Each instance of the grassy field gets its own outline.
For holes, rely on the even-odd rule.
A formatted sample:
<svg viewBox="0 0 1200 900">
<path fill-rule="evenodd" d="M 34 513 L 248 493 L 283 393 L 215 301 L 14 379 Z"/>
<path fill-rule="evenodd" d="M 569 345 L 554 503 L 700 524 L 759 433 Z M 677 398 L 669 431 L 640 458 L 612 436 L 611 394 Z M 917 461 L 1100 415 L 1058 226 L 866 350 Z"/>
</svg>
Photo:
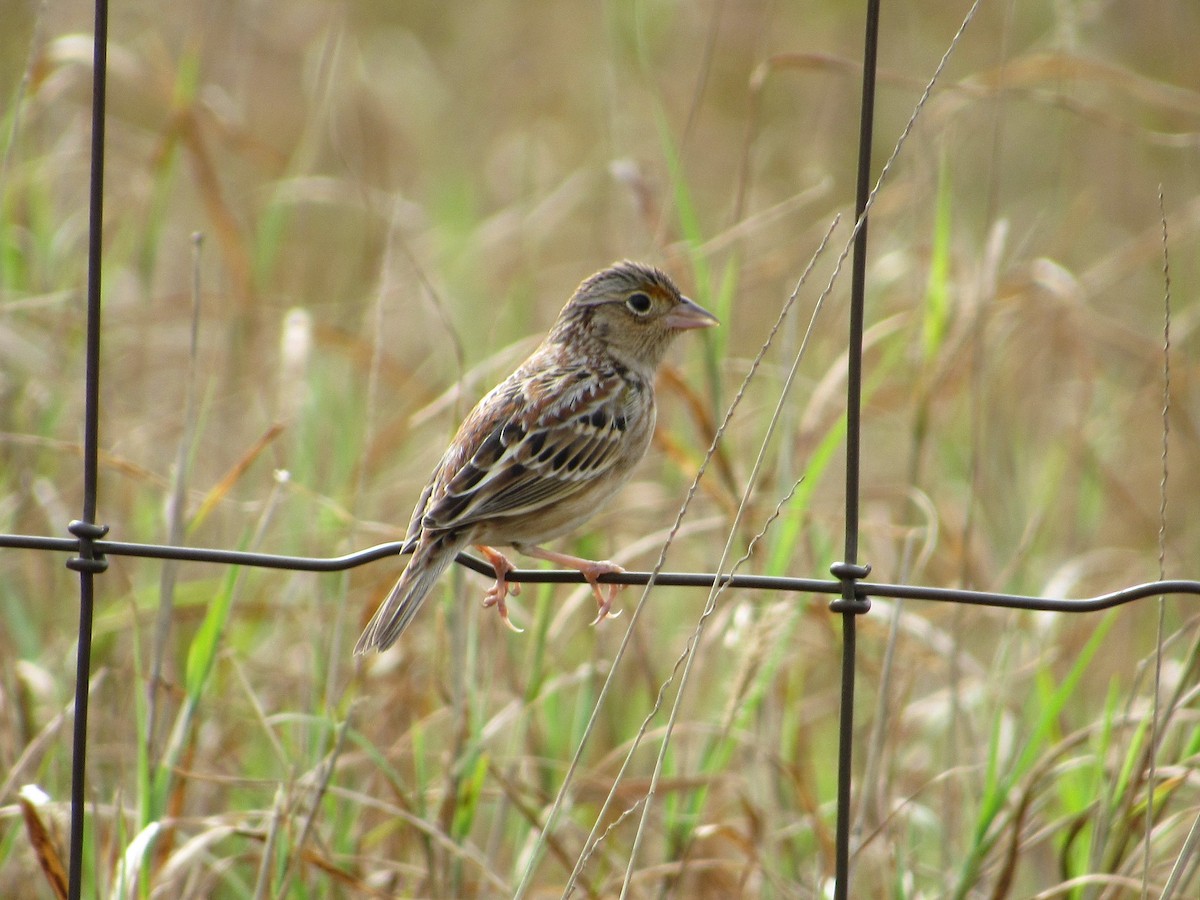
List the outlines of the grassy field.
<svg viewBox="0 0 1200 900">
<path fill-rule="evenodd" d="M 754 544 L 740 571 L 820 577 L 842 556 L 847 266 L 823 296 L 852 226 L 862 22 L 859 4 L 754 2 L 145 2 L 114 3 L 110 55 L 99 518 L 117 539 L 332 556 L 401 536 L 419 491 L 461 414 L 532 347 L 579 279 L 622 256 L 661 264 L 724 324 L 680 342 L 660 383 L 660 430 L 629 488 L 562 548 L 646 570 L 655 564 L 725 411 L 740 398 L 665 558 L 670 570 L 726 570 Z M 85 897 L 616 897 L 769 897 L 826 897 L 832 876 L 840 630 L 823 597 L 725 591 L 705 617 L 706 592 L 664 587 L 622 593 L 623 616 L 593 628 L 586 589 L 529 585 L 512 606 L 519 636 L 478 605 L 486 582 L 454 570 L 393 652 L 356 660 L 352 642 L 404 565 L 399 557 L 333 576 L 116 559 L 97 583 Z M 1059 596 L 1087 596 L 1160 577 L 1200 578 L 1200 304 L 1200 8 L 1191 3 L 984 3 L 956 46 L 878 192 L 870 225 L 860 558 L 877 579 Z M 1200 849 L 1185 843 L 1200 814 L 1196 597 L 1144 601 L 1104 614 L 1073 616 L 877 601 L 859 629 L 853 897 L 1124 897 L 1194 892 Z M 61 535 L 79 513 L 91 12 L 86 3 L 0 3 L 0 532 Z M 49 897 L 17 799 L 33 783 L 50 798 L 36 809 L 65 854 L 77 582 L 58 556 L 4 549 L 0 554 L 0 896 Z M 884 3 L 875 169 L 888 159 L 970 4 Z M 1170 253 L 1170 406 L 1164 416 L 1164 249 Z"/>
</svg>

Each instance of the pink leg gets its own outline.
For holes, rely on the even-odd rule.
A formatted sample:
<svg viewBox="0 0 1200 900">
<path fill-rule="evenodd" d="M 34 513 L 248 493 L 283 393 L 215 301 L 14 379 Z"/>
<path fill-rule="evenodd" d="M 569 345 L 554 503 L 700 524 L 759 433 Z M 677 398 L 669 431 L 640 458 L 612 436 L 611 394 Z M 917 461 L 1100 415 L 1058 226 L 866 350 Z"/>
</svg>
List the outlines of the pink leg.
<svg viewBox="0 0 1200 900">
<path fill-rule="evenodd" d="M 484 545 L 476 545 L 476 549 L 488 560 L 495 572 L 496 580 L 493 586 L 486 592 L 483 604 L 485 608 L 496 606 L 505 625 L 514 632 L 520 633 L 524 630 L 517 627 L 509 620 L 506 602 L 506 597 L 510 592 L 515 596 L 520 593 L 520 585 L 516 583 L 509 583 L 506 579 L 507 574 L 517 568 L 504 555 L 494 548 Z"/>
<path fill-rule="evenodd" d="M 607 574 L 620 574 L 626 572 L 622 567 L 609 561 L 592 561 L 544 549 L 539 547 L 521 544 L 516 546 L 518 550 L 525 555 L 546 560 L 565 567 L 579 570 L 591 587 L 599 607 L 597 615 L 591 624 L 595 625 L 609 616 L 617 616 L 621 611 L 611 612 L 612 602 L 624 585 L 617 584 L 607 585 L 608 591 L 606 597 L 598 581 L 599 576 Z"/>
</svg>

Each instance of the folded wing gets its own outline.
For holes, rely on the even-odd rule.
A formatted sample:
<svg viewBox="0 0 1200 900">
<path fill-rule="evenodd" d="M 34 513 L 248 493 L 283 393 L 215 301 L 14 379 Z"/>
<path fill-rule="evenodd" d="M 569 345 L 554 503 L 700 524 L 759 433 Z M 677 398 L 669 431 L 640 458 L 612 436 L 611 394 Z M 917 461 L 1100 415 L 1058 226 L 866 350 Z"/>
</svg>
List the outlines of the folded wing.
<svg viewBox="0 0 1200 900">
<path fill-rule="evenodd" d="M 443 459 L 417 513 L 423 528 L 440 530 L 460 528 L 480 519 L 523 515 L 555 503 L 581 490 L 620 462 L 623 432 L 635 425 L 628 418 L 635 407 L 628 392 L 645 388 L 630 381 L 626 373 L 569 368 L 548 370 L 528 380 L 511 379 L 498 387 L 464 422 L 453 451 Z"/>
</svg>

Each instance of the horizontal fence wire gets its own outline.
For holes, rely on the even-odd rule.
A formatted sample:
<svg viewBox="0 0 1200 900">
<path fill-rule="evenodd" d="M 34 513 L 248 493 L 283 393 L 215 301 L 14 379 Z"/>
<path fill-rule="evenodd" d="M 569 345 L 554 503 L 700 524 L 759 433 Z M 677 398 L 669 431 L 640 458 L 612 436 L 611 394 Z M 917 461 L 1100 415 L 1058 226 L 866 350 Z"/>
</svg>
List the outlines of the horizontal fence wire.
<svg viewBox="0 0 1200 900">
<path fill-rule="evenodd" d="M 1166 596 L 1200 596 L 1200 580 L 1177 579 L 1148 582 L 1089 597 L 1063 598 L 872 581 L 862 578 L 855 580 L 854 594 L 859 599 L 882 598 L 952 603 L 1034 611 L 1085 613 L 1102 611 L 1142 599 Z M 98 558 L 107 556 L 167 560 L 319 573 L 339 572 L 411 552 L 411 546 L 402 541 L 382 543 L 336 557 L 315 557 L 96 539 L 89 542 Z M 716 583 L 742 589 L 834 595 L 843 593 L 844 580 L 761 575 L 662 571 L 652 577 L 655 585 L 710 588 Z M 81 540 L 73 538 L 0 533 L 0 548 L 20 549 L 79 554 Z M 508 581 L 526 583 L 583 584 L 587 581 L 575 570 L 517 569 L 505 575 Z M 652 580 L 651 571 L 627 571 L 599 576 L 600 583 L 644 586 Z M 466 553 L 459 553 L 456 562 L 468 569 L 494 579 L 492 564 Z"/>
</svg>

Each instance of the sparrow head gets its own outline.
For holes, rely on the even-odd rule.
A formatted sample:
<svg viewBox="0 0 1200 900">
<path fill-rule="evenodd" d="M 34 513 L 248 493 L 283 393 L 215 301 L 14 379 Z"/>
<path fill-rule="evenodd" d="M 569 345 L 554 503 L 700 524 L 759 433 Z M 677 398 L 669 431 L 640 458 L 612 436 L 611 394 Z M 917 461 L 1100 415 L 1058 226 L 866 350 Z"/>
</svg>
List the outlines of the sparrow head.
<svg viewBox="0 0 1200 900">
<path fill-rule="evenodd" d="M 681 293 L 668 276 L 659 269 L 632 261 L 621 261 L 593 275 L 581 283 L 563 309 L 548 338 L 552 342 L 576 342 L 601 348 L 623 363 L 645 370 L 653 370 L 661 361 L 672 340 L 682 331 L 718 325 L 717 318 Z"/>
</svg>

